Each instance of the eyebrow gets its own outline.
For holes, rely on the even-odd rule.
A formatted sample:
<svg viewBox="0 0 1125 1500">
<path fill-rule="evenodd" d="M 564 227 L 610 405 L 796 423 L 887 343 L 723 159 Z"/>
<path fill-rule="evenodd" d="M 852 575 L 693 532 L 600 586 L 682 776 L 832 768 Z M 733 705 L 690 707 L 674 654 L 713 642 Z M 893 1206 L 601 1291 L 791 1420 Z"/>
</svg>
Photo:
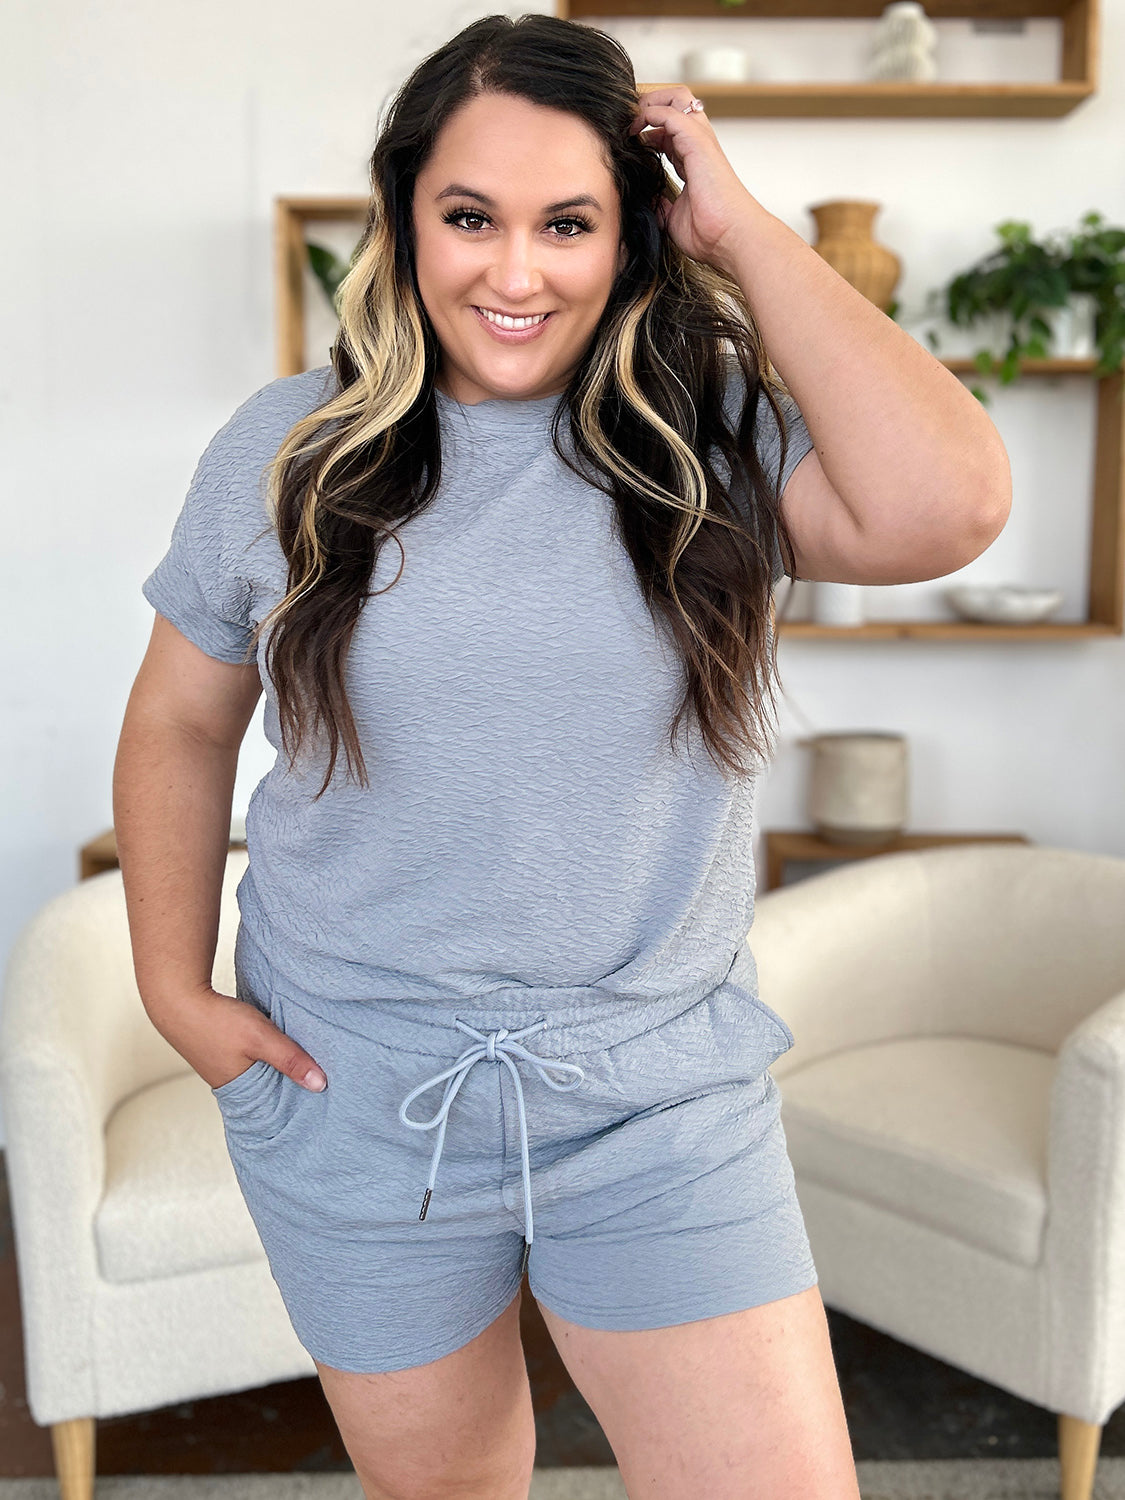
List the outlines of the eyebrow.
<svg viewBox="0 0 1125 1500">
<path fill-rule="evenodd" d="M 468 197 L 473 198 L 489 208 L 495 209 L 496 203 L 485 194 L 464 185 L 454 183 L 449 185 L 436 195 L 435 202 L 452 197 Z M 602 207 L 598 200 L 590 194 L 580 194 L 545 206 L 543 210 L 545 214 L 555 213 L 575 206 L 590 206 L 601 213 Z"/>
</svg>

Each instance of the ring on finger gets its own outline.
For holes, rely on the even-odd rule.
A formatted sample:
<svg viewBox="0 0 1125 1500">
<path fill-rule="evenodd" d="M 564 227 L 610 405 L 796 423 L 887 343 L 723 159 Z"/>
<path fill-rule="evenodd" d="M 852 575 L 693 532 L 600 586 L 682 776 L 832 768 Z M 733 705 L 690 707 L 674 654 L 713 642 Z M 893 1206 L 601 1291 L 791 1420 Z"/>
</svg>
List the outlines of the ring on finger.
<svg viewBox="0 0 1125 1500">
<path fill-rule="evenodd" d="M 694 96 L 688 106 L 684 107 L 683 112 L 688 113 L 704 111 L 705 107 L 703 102 Z"/>
</svg>

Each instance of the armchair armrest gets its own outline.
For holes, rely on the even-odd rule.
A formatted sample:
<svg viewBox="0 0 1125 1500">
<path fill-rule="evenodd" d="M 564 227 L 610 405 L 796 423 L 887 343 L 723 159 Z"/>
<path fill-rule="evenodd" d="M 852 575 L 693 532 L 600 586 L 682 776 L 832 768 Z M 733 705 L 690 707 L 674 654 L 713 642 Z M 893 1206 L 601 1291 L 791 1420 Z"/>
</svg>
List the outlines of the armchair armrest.
<svg viewBox="0 0 1125 1500">
<path fill-rule="evenodd" d="M 20 1271 L 19 1286 L 29 1398 L 33 1411 L 45 1409 L 40 1393 L 46 1390 L 76 1416 L 95 1410 L 95 1354 L 90 1312 L 98 1276 L 93 1220 L 105 1176 L 104 1138 L 82 1078 L 60 1062 L 26 1053 L 4 1054 L 0 1060 L 6 1163 Z"/>
<path fill-rule="evenodd" d="M 1121 991 L 1089 1014 L 1067 1035 L 1057 1057 L 1050 1098 L 1046 1172 L 1048 1207 L 1044 1254 L 1047 1268 L 1049 1344 L 1049 1390 L 1074 1388 L 1079 1370 L 1095 1370 L 1098 1389 L 1091 1393 L 1090 1409 L 1099 1407 L 1125 1384 L 1125 991 Z"/>
<path fill-rule="evenodd" d="M 62 892 L 39 909 L 20 931 L 9 955 L 0 1010 L 0 1096 L 19 1265 L 29 1396 L 32 1411 L 84 1416 L 98 1409 L 96 1319 L 90 1313 L 97 1304 L 100 1276 L 93 1222 L 106 1185 L 105 1124 L 120 1101 L 157 1079 L 188 1071 L 188 1064 L 152 1025 L 137 993 L 121 871 L 107 871 Z M 234 851 L 228 859 L 216 966 L 219 984 L 233 992 L 233 937 L 238 918 L 235 887 L 248 862 L 245 852 Z"/>
</svg>

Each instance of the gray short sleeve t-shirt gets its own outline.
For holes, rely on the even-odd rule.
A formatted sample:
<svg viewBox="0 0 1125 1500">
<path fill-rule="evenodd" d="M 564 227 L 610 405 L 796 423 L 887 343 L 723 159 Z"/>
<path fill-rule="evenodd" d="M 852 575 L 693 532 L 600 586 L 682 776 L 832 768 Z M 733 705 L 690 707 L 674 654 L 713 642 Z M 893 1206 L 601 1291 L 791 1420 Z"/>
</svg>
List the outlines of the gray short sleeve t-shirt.
<svg viewBox="0 0 1125 1500">
<path fill-rule="evenodd" d="M 276 696 L 264 664 L 266 635 L 258 643 L 265 732 L 278 757 L 252 793 L 247 813 L 248 868 L 239 885 L 240 941 L 251 940 L 282 983 L 335 1000 L 510 998 L 524 987 L 589 988 L 637 999 L 705 993 L 728 977 L 756 994 L 756 974 L 747 940 L 754 910 L 753 777 L 720 773 L 692 718 L 671 749 L 668 730 L 682 690 L 682 667 L 644 602 L 630 559 L 613 531 L 613 502 L 557 459 L 548 428 L 557 398 L 464 405 L 438 391 L 443 477 L 433 502 L 400 529 L 406 562 L 393 544 L 382 548 L 369 586 L 374 590 L 358 621 L 348 657 L 347 687 L 371 785 L 345 781 L 342 752 L 327 792 L 314 801 L 328 762 L 323 745 L 309 747 L 291 772 L 281 741 Z M 243 661 L 253 626 L 285 593 L 287 567 L 266 510 L 264 468 L 295 421 L 327 401 L 335 380 L 330 365 L 270 382 L 240 406 L 203 452 L 162 560 L 141 586 L 147 600 L 208 655 L 229 662 Z M 783 483 L 812 444 L 795 402 L 785 398 L 791 436 Z M 759 402 L 759 452 L 769 474 L 777 473 L 777 429 L 764 397 Z"/>
</svg>

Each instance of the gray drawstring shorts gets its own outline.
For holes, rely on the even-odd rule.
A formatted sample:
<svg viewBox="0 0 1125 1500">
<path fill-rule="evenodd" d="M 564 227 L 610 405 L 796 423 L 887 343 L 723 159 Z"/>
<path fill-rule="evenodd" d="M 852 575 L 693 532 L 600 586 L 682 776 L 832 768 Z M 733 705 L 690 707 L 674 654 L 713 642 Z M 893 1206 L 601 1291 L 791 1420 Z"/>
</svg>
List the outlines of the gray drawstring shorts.
<svg viewBox="0 0 1125 1500">
<path fill-rule="evenodd" d="M 261 1059 L 215 1090 L 233 1168 L 297 1337 L 313 1358 L 341 1370 L 374 1373 L 419 1366 L 450 1353 L 481 1333 L 515 1298 L 526 1269 L 531 1292 L 548 1309 L 582 1326 L 620 1330 L 661 1327 L 728 1313 L 802 1291 L 817 1282 L 780 1114 L 780 1092 L 768 1069 L 795 1041 L 784 1021 L 748 989 L 727 981 L 704 995 L 637 1001 L 582 987 L 513 987 L 484 1004 L 408 1000 L 337 1002 L 294 990 L 272 977 L 263 958 L 243 940 L 236 958 L 237 991 L 309 1051 L 328 1077 L 327 1089 L 311 1093 Z M 435 1110 L 423 1096 L 442 1090 Z"/>
</svg>

